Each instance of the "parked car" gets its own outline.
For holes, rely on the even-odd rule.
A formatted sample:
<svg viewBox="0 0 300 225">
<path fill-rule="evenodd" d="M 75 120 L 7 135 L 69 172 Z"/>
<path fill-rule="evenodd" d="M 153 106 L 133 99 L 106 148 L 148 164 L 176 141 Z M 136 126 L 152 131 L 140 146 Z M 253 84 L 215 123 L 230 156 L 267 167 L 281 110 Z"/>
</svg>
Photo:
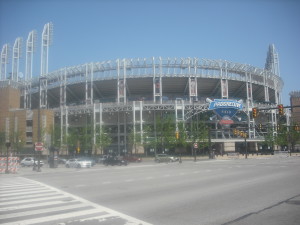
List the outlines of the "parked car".
<svg viewBox="0 0 300 225">
<path fill-rule="evenodd" d="M 38 160 L 36 160 L 32 157 L 27 157 L 23 159 L 20 163 L 20 164 L 22 167 L 29 166 L 33 166 L 35 163 L 35 166 L 38 166 Z M 45 163 L 41 160 L 39 160 L 40 162 L 40 166 L 43 166 L 44 164 Z"/>
<path fill-rule="evenodd" d="M 104 162 L 108 157 L 108 155 L 103 155 L 98 158 L 98 162 L 99 164 L 103 164 Z"/>
<path fill-rule="evenodd" d="M 128 162 L 140 162 L 143 160 L 141 158 L 133 155 L 125 155 L 127 156 L 123 156 L 123 160 L 126 160 Z"/>
<path fill-rule="evenodd" d="M 79 158 L 86 161 L 90 161 L 91 162 L 91 166 L 94 166 L 96 163 L 95 159 L 94 159 L 90 157 L 81 157 L 83 158 Z"/>
<path fill-rule="evenodd" d="M 174 162 L 179 160 L 179 158 L 177 157 L 165 154 L 157 154 L 155 157 L 155 162 L 159 162 L 157 163 L 164 162 Z"/>
<path fill-rule="evenodd" d="M 58 158 L 58 164 L 66 164 L 67 160 L 63 158 Z"/>
<path fill-rule="evenodd" d="M 115 156 L 108 156 L 103 162 L 103 164 L 107 166 L 110 165 L 114 166 L 115 165 L 119 165 L 119 166 L 123 165 L 127 166 L 128 164 L 129 163 L 125 160 L 119 157 Z"/>
<path fill-rule="evenodd" d="M 83 159 L 71 159 L 67 160 L 67 161 L 65 165 L 68 168 L 72 167 L 75 168 L 80 168 L 84 167 L 89 168 L 93 165 L 90 164 L 92 164 L 91 161 Z"/>
</svg>

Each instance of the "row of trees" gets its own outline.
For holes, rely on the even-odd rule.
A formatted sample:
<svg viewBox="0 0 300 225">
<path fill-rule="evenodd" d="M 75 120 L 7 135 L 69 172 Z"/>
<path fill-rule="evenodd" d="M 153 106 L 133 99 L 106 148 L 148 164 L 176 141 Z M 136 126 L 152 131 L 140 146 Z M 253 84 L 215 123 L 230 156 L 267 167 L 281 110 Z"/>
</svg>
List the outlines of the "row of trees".
<svg viewBox="0 0 300 225">
<path fill-rule="evenodd" d="M 18 154 L 21 153 L 23 146 L 24 148 L 25 142 L 22 136 L 19 131 L 17 131 L 13 133 L 10 136 L 9 140 L 11 145 L 11 149 L 15 150 L 14 151 L 14 154 Z M 5 142 L 6 144 L 6 138 L 5 133 L 4 131 L 0 131 L 0 155 L 5 155 L 6 149 Z"/>
<path fill-rule="evenodd" d="M 126 129 L 127 138 L 126 142 L 127 144 L 126 149 L 132 153 L 137 153 L 137 146 L 142 146 L 147 149 L 154 149 L 161 152 L 165 150 L 165 149 L 174 150 L 178 152 L 184 152 L 192 145 L 195 140 L 198 144 L 200 150 L 208 146 L 208 129 L 203 121 L 195 121 L 191 123 L 178 122 L 176 125 L 174 115 L 166 115 L 163 117 L 157 117 L 155 124 L 145 124 L 143 127 L 143 135 L 141 136 L 138 125 L 135 130 L 132 125 L 127 125 L 127 131 Z M 64 137 L 63 143 L 60 143 L 60 128 L 58 125 L 54 127 L 52 135 L 52 141 L 51 145 L 55 147 L 60 147 L 61 144 L 67 146 L 69 154 L 80 152 L 91 153 L 91 149 L 98 149 L 98 153 L 103 154 L 105 149 L 110 145 L 115 144 L 112 135 L 112 128 L 107 126 L 96 126 L 95 130 L 96 134 L 95 146 L 93 146 L 93 131 L 92 124 L 87 124 L 83 127 L 70 127 L 68 131 L 68 136 Z M 177 138 L 174 133 L 178 132 Z"/>
<path fill-rule="evenodd" d="M 273 148 L 274 145 L 277 145 L 283 147 L 289 146 L 290 150 L 293 151 L 295 150 L 295 145 L 300 142 L 300 132 L 296 129 L 294 128 L 298 126 L 295 124 L 291 125 L 293 126 L 288 126 L 280 125 L 277 129 L 277 136 L 273 135 L 273 130 L 271 126 L 268 126 L 266 129 L 265 139 L 264 144 Z"/>
</svg>

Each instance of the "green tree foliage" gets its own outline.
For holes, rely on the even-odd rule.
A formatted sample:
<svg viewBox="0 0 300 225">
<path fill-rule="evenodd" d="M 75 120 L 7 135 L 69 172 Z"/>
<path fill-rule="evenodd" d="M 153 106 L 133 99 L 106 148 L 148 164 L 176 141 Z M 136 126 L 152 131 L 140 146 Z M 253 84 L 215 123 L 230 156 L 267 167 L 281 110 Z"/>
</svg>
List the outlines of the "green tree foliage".
<svg viewBox="0 0 300 225">
<path fill-rule="evenodd" d="M 6 142 L 5 137 L 5 133 L 6 132 L 2 131 L 0 133 L 0 151 L 1 151 L 0 155 L 4 155 L 5 149 L 5 144 Z"/>
<path fill-rule="evenodd" d="M 100 149 L 100 154 L 103 154 L 105 147 L 109 146 L 112 142 L 112 138 L 110 137 L 108 133 L 108 129 L 102 125 L 101 130 L 99 125 L 97 125 L 96 128 L 96 147 Z"/>
<path fill-rule="evenodd" d="M 263 144 L 264 144 L 268 146 L 273 148 L 275 141 L 275 137 L 274 137 L 272 128 L 269 125 L 267 128 L 267 132 L 265 136 L 264 135 L 264 140 Z"/>
<path fill-rule="evenodd" d="M 194 130 L 194 134 L 196 138 L 196 142 L 198 143 L 199 149 L 203 149 L 207 147 L 208 147 L 209 143 L 209 131 L 204 121 L 199 121 L 196 125 L 196 130 Z"/>
</svg>

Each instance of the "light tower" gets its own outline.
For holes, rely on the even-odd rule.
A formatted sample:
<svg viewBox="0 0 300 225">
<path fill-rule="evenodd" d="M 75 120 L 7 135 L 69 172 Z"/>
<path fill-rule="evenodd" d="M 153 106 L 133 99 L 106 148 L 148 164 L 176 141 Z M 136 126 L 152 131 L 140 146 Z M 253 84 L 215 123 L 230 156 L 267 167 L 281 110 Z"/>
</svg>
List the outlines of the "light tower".
<svg viewBox="0 0 300 225">
<path fill-rule="evenodd" d="M 45 23 L 44 28 L 42 33 L 42 37 L 41 56 L 41 76 L 43 76 L 47 74 L 48 72 L 48 63 L 49 47 L 52 43 L 53 37 L 53 24 L 50 22 L 46 24 Z"/>
<path fill-rule="evenodd" d="M 267 52 L 267 57 L 265 65 L 265 69 L 270 71 L 274 74 L 278 76 L 280 76 L 279 63 L 279 57 L 274 45 L 275 44 L 270 44 L 269 47 L 268 54 Z"/>
<path fill-rule="evenodd" d="M 34 30 L 29 33 L 26 44 L 26 68 L 25 77 L 25 81 L 27 81 L 32 78 L 32 74 L 33 60 L 33 54 L 35 51 L 36 46 L 36 42 L 37 32 Z"/>
<path fill-rule="evenodd" d="M 0 76 L 0 80 L 4 81 L 6 78 L 6 65 L 8 64 L 9 52 L 9 46 L 10 45 L 6 44 L 4 45 L 3 45 L 1 53 L 1 65 Z"/>
<path fill-rule="evenodd" d="M 22 42 L 22 38 L 20 37 L 18 37 L 15 41 L 13 48 L 13 53 L 12 60 L 13 58 L 12 65 L 12 80 L 17 81 L 18 83 L 19 77 L 19 61 L 21 56 Z"/>
<path fill-rule="evenodd" d="M 49 47 L 52 43 L 53 35 L 53 24 L 50 22 L 46 24 L 45 23 L 44 28 L 42 34 L 42 38 L 41 57 L 41 72 L 40 76 L 43 77 L 48 73 L 48 61 L 49 51 Z M 39 86 L 40 84 L 39 94 L 40 98 L 40 104 L 39 104 L 41 108 L 46 108 L 47 104 L 47 79 L 40 79 Z"/>
<path fill-rule="evenodd" d="M 25 79 L 24 99 L 24 108 L 31 108 L 31 95 L 29 92 L 29 91 L 31 88 L 31 81 L 28 81 L 32 79 L 33 58 L 33 53 L 35 52 L 36 44 L 36 40 L 37 32 L 34 30 L 29 33 L 26 44 L 26 60 Z"/>
</svg>

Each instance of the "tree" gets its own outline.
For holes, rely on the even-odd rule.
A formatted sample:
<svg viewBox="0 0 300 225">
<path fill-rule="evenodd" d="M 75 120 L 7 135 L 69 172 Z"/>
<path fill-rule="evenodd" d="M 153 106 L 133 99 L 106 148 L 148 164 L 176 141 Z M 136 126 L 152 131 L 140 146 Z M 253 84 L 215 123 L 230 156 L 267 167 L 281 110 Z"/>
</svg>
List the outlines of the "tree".
<svg viewBox="0 0 300 225">
<path fill-rule="evenodd" d="M 1 151 L 0 155 L 3 155 L 3 151 L 4 153 L 3 149 L 5 149 L 6 140 L 5 139 L 5 133 L 6 132 L 2 131 L 0 133 L 0 147 Z"/>
<path fill-rule="evenodd" d="M 133 148 L 134 150 L 134 154 L 137 154 L 137 150 L 136 146 L 141 144 L 141 136 L 139 132 L 135 132 L 133 128 L 132 128 L 129 133 L 128 138 L 128 143 L 131 147 L 131 155 L 133 152 Z"/>
<path fill-rule="evenodd" d="M 209 146 L 209 131 L 206 125 L 203 121 L 199 121 L 196 125 L 197 126 L 197 130 L 194 131 L 194 134 L 196 138 L 197 144 L 198 142 L 199 149 L 203 149 Z"/>
<path fill-rule="evenodd" d="M 269 125 L 267 128 L 267 132 L 265 136 L 264 135 L 264 140 L 263 144 L 267 145 L 268 147 L 272 147 L 272 150 L 275 142 L 275 138 L 273 134 L 273 131 Z"/>
<path fill-rule="evenodd" d="M 189 144 L 187 140 L 188 140 L 188 136 L 185 127 L 185 123 L 183 122 L 179 122 L 177 125 L 177 130 L 174 132 L 178 132 L 178 137 L 177 139 L 175 135 L 176 141 L 176 145 L 177 151 L 178 153 L 182 153 L 186 151 L 186 148 Z"/>
<path fill-rule="evenodd" d="M 96 131 L 96 147 L 99 148 L 100 148 L 100 154 L 103 154 L 104 150 L 104 148 L 108 146 L 112 143 L 112 139 L 107 132 L 107 129 L 104 127 L 103 126 L 101 127 L 98 125 L 97 124 Z"/>
<path fill-rule="evenodd" d="M 294 151 L 294 148 L 298 141 L 299 143 L 300 139 L 300 131 L 298 129 L 294 129 L 297 127 L 296 124 L 293 124 L 290 128 L 289 126 L 288 138 L 289 142 L 291 145 L 291 151 Z"/>
<path fill-rule="evenodd" d="M 21 135 L 20 131 L 16 131 L 15 133 L 14 131 L 10 138 L 11 146 L 13 150 L 14 150 L 16 154 L 19 154 L 21 150 L 25 143 L 23 137 Z"/>
<path fill-rule="evenodd" d="M 176 131 L 175 121 L 174 117 L 166 115 L 162 118 L 158 117 L 157 122 L 157 137 L 158 137 L 156 141 L 157 141 L 157 146 L 162 150 L 160 151 L 165 151 L 166 149 L 170 149 L 175 147 L 176 145 L 175 131 Z"/>
<path fill-rule="evenodd" d="M 282 147 L 284 146 L 288 146 L 289 141 L 288 138 L 289 137 L 289 133 L 286 127 L 282 126 L 280 126 L 277 132 L 277 135 L 275 139 L 275 143 L 280 146 Z"/>
<path fill-rule="evenodd" d="M 51 135 L 51 145 L 55 147 L 60 147 L 62 143 L 61 142 L 61 130 L 59 125 L 55 124 L 52 128 L 51 126 L 52 129 L 50 130 L 52 130 Z"/>
</svg>

